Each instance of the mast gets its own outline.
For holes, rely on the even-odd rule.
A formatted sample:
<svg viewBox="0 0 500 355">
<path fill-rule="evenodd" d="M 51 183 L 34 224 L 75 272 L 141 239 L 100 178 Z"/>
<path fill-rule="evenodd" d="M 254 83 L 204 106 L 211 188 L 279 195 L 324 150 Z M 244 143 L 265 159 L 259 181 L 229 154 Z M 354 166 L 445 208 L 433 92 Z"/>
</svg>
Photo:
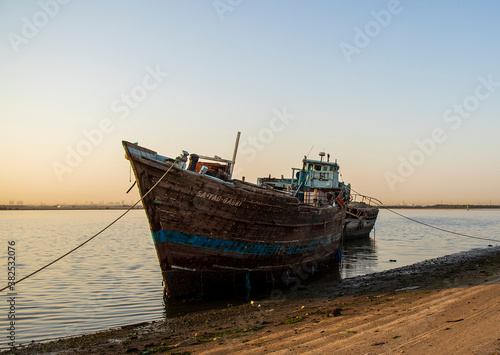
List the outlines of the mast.
<svg viewBox="0 0 500 355">
<path fill-rule="evenodd" d="M 238 149 L 241 132 L 237 132 L 237 133 L 234 150 L 232 160 L 231 170 L 229 175 L 229 179 L 232 179 L 232 175 L 234 170 L 234 167 Z"/>
</svg>

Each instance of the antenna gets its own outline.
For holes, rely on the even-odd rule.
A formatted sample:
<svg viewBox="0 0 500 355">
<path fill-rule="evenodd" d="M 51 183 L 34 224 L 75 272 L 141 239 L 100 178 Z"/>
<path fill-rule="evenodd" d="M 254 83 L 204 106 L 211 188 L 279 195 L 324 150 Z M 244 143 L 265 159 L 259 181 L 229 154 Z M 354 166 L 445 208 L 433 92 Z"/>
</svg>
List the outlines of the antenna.
<svg viewBox="0 0 500 355">
<path fill-rule="evenodd" d="M 314 145 L 313 145 L 310 150 L 306 156 L 306 160 L 308 156 L 311 152 L 314 147 Z"/>
</svg>

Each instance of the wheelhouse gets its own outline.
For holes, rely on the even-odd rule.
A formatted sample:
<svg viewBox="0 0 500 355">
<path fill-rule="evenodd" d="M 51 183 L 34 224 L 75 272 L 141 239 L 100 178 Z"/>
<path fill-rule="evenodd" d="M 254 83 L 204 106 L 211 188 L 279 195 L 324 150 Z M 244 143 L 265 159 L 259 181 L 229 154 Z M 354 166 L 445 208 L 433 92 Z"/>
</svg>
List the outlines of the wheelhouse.
<svg viewBox="0 0 500 355">
<path fill-rule="evenodd" d="M 321 152 L 319 155 L 321 160 L 315 160 L 304 157 L 302 168 L 292 168 L 292 178 L 284 178 L 282 175 L 281 179 L 271 177 L 258 179 L 258 184 L 276 189 L 288 191 L 293 194 L 302 202 L 317 206 L 332 205 L 336 201 L 348 199 L 350 187 L 339 181 L 339 166 L 336 162 L 331 162 L 329 153 L 324 161 L 325 153 Z"/>
</svg>

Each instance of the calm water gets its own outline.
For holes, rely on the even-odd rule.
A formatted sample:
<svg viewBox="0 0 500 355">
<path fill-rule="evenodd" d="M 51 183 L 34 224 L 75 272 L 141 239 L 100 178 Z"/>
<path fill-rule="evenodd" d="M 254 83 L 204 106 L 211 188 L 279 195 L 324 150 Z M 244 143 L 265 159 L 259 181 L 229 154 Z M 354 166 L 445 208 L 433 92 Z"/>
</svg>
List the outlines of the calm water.
<svg viewBox="0 0 500 355">
<path fill-rule="evenodd" d="M 101 235 L 79 250 L 47 269 L 16 286 L 16 344 L 80 334 L 116 326 L 160 319 L 166 314 L 162 298 L 162 284 L 161 275 L 145 215 L 142 210 L 134 210 Z M 124 211 L 105 210 L 101 211 L 0 211 L 0 249 L 3 268 L 0 272 L 1 286 L 7 285 L 7 253 L 8 241 L 15 241 L 17 278 L 24 276 L 68 251 L 98 231 Z M 498 243 L 465 238 L 430 229 L 385 211 L 381 211 L 376 226 L 369 239 L 342 245 L 344 258 L 341 270 L 342 277 L 350 277 L 406 265 L 439 256 Z M 397 210 L 402 213 L 423 222 L 464 233 L 489 238 L 500 239 L 500 210 Z M 0 308 L 0 348 L 6 347 L 8 305 L 6 293 L 0 295 L 2 302 Z"/>
<path fill-rule="evenodd" d="M 344 258 L 341 273 L 342 277 L 351 277 L 408 265 L 425 260 L 475 248 L 485 248 L 491 245 L 498 245 L 498 242 L 473 239 L 455 235 L 423 226 L 385 210 L 381 210 L 374 229 L 369 238 L 344 244 L 343 253 Z M 396 212 L 428 224 L 460 233 L 478 237 L 500 240 L 500 209 L 482 210 L 404 210 L 397 209 Z"/>
</svg>

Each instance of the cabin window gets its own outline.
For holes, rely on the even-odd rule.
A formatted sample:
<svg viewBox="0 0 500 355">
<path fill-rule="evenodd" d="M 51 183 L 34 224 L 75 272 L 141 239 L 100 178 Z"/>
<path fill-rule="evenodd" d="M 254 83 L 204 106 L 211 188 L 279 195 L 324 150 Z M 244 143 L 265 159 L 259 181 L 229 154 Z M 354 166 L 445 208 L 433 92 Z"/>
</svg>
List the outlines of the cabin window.
<svg viewBox="0 0 500 355">
<path fill-rule="evenodd" d="M 324 166 L 323 169 L 323 171 L 329 171 L 329 167 L 328 166 Z"/>
<path fill-rule="evenodd" d="M 330 170 L 331 171 L 335 170 L 334 169 L 331 165 Z"/>
<path fill-rule="evenodd" d="M 321 165 L 315 165 L 314 168 L 316 171 L 321 171 Z"/>
</svg>

